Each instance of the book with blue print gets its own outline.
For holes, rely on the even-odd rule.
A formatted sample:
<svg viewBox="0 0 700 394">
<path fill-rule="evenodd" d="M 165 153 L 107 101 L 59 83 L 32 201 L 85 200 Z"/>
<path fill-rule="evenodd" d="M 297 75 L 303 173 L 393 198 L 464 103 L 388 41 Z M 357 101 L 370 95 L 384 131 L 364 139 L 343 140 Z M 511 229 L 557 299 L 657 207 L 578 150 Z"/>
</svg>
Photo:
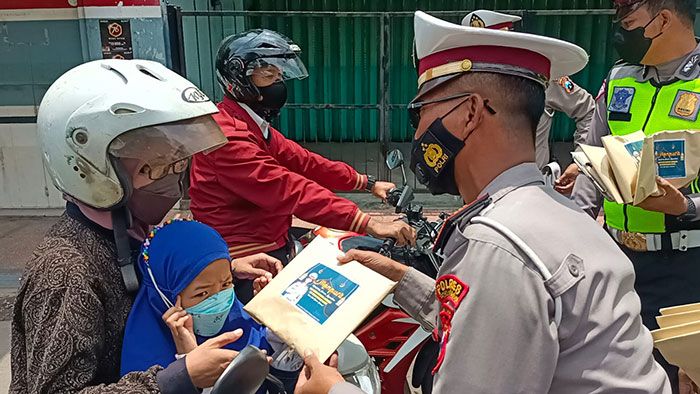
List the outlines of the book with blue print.
<svg viewBox="0 0 700 394">
<path fill-rule="evenodd" d="M 395 283 L 370 269 L 356 262 L 341 265 L 336 261 L 340 252 L 337 238 L 325 238 L 319 235 L 258 294 L 245 306 L 245 310 L 254 318 L 266 326 L 288 345 L 302 354 L 307 350 L 315 351 L 322 360 L 327 359 L 340 345 L 376 308 L 394 287 Z"/>
<path fill-rule="evenodd" d="M 325 323 L 326 321 L 358 287 L 356 283 L 324 264 L 318 263 L 303 274 L 293 283 L 282 292 L 282 297 L 284 298 L 321 324 Z"/>
</svg>

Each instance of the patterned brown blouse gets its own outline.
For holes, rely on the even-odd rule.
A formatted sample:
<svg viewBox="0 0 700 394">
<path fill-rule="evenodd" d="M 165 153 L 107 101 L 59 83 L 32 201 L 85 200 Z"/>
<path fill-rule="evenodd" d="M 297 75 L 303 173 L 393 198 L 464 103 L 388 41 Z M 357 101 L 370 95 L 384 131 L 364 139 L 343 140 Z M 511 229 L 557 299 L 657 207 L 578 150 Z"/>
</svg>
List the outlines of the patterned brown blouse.
<svg viewBox="0 0 700 394">
<path fill-rule="evenodd" d="M 15 306 L 12 327 L 11 369 L 13 374 L 9 393 L 159 393 L 156 375 L 161 367 L 151 367 L 148 371 L 132 373 L 119 380 L 120 360 L 123 332 L 132 301 L 123 284 L 117 262 L 115 245 L 110 232 L 98 229 L 65 213 L 58 222 L 51 228 L 27 265 Z"/>
</svg>

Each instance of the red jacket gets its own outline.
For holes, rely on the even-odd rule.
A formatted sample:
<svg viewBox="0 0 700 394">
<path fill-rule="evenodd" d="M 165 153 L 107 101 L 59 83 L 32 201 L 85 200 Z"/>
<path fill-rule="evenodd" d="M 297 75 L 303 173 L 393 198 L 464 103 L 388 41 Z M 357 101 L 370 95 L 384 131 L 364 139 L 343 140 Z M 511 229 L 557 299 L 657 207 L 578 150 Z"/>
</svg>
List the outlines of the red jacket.
<svg viewBox="0 0 700 394">
<path fill-rule="evenodd" d="M 359 174 L 346 163 L 332 161 L 306 150 L 271 127 L 266 139 L 260 127 L 245 109 L 232 100 L 226 98 L 218 106 L 220 112 L 213 117 L 221 127 L 229 141 L 226 145 L 208 154 L 200 153 L 194 156 L 191 167 L 190 186 L 191 210 L 195 219 L 212 226 L 221 234 L 230 247 L 232 258 L 278 249 L 286 244 L 288 231 L 292 222 L 292 215 L 309 222 L 341 230 L 363 233 L 369 219 L 355 204 L 334 194 L 330 189 L 343 191 L 360 190 L 366 188 L 367 176 Z"/>
</svg>

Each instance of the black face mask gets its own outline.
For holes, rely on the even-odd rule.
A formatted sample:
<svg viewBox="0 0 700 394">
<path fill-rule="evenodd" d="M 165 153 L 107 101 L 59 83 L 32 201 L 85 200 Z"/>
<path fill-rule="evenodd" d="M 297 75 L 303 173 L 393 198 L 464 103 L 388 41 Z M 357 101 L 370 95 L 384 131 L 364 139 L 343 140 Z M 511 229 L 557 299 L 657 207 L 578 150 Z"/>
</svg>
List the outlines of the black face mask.
<svg viewBox="0 0 700 394">
<path fill-rule="evenodd" d="M 460 150 L 464 147 L 465 143 L 452 135 L 444 126 L 442 118 L 438 118 L 430 125 L 425 133 L 418 139 L 413 141 L 410 167 L 419 182 L 425 186 L 434 195 L 444 194 L 459 195 L 459 191 L 455 181 L 454 166 L 454 159 Z"/>
<path fill-rule="evenodd" d="M 279 81 L 265 87 L 258 87 L 263 100 L 248 104 L 255 112 L 264 118 L 269 121 L 273 118 L 279 115 L 280 110 L 285 104 L 287 100 L 287 89 L 284 81 Z"/>
<path fill-rule="evenodd" d="M 622 27 L 620 23 L 617 23 L 613 34 L 613 44 L 621 59 L 632 64 L 640 64 L 650 49 L 653 40 L 660 36 L 662 32 L 653 37 L 649 38 L 645 37 L 645 33 L 646 27 L 654 21 L 658 15 L 657 13 L 646 25 L 631 30 L 627 30 Z"/>
<path fill-rule="evenodd" d="M 127 204 L 132 215 L 132 217 L 148 225 L 155 225 L 160 223 L 174 205 L 182 196 L 182 174 L 170 174 L 140 189 L 134 189 L 130 198 Z"/>
</svg>

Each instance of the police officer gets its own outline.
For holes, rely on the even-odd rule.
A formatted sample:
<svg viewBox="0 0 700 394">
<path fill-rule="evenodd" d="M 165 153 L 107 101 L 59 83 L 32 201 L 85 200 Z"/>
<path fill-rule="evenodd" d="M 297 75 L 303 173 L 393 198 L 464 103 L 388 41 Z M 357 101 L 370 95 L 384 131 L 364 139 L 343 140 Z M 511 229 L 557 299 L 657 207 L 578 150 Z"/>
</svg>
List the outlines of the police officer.
<svg viewBox="0 0 700 394">
<path fill-rule="evenodd" d="M 690 0 L 643 1 L 638 0 L 615 0 L 616 24 L 613 42 L 622 59 L 611 69 L 596 99 L 596 109 L 586 143 L 602 147 L 601 138 L 607 134 L 621 135 L 640 130 L 648 135 L 664 130 L 698 129 L 700 124 L 698 117 L 700 106 L 700 66 L 700 50 L 694 34 L 694 25 L 696 1 Z M 665 195 L 648 199 L 638 206 L 624 205 L 607 201 L 603 202 L 607 229 L 634 264 L 636 275 L 635 287 L 642 301 L 642 315 L 644 323 L 649 329 L 658 328 L 655 318 L 661 307 L 700 301 L 700 222 L 696 212 L 696 205 L 700 205 L 700 198 L 697 181 L 680 191 L 661 179 L 661 187 Z M 596 217 L 603 199 L 586 177 L 578 177 L 572 198 L 585 210 Z M 662 361 L 676 390 L 677 373 L 675 368 Z"/>
<path fill-rule="evenodd" d="M 415 175 L 434 193 L 458 194 L 466 201 L 474 201 L 447 221 L 435 246 L 445 257 L 436 280 L 378 254 L 350 250 L 342 261 L 356 260 L 397 282 L 393 300 L 439 338 L 440 351 L 435 370 L 435 393 L 670 393 L 669 383 L 662 368 L 652 359 L 652 338 L 640 320 L 640 301 L 633 288 L 634 276 L 632 265 L 607 234 L 571 201 L 545 185 L 535 161 L 534 134 L 544 106 L 544 90 L 547 81 L 582 70 L 587 61 L 587 53 L 575 45 L 551 38 L 514 32 L 458 26 L 417 11 L 415 18 L 416 53 L 419 60 L 418 94 L 409 107 L 417 128 L 411 159 Z"/>
<path fill-rule="evenodd" d="M 562 112 L 575 121 L 576 127 L 574 138 L 574 143 L 583 143 L 593 115 L 595 104 L 592 95 L 576 84 L 566 75 L 551 81 L 545 91 L 545 110 L 538 124 L 535 136 L 536 162 L 541 169 L 550 162 L 551 156 L 549 142 L 551 128 L 554 115 L 557 111 Z M 488 10 L 476 10 L 466 15 L 462 20 L 462 26 L 480 27 L 503 30 L 514 30 L 514 24 L 521 21 L 521 17 Z M 570 194 L 573 187 L 575 179 L 579 169 L 573 163 L 556 182 L 555 189 L 564 194 Z"/>
</svg>

